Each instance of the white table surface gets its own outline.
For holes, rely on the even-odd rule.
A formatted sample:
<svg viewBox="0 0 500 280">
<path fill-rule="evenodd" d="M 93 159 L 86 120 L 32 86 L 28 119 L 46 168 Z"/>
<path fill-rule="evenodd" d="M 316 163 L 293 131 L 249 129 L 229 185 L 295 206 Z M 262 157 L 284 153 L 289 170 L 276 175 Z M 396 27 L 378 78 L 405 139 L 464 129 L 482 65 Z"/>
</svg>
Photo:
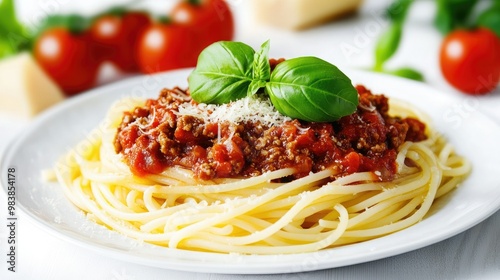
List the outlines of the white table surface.
<svg viewBox="0 0 500 280">
<path fill-rule="evenodd" d="M 120 261 L 99 255 L 94 252 L 57 238 L 35 224 L 22 213 L 18 213 L 18 230 L 17 273 L 7 272 L 7 225 L 0 226 L 0 279 L 109 279 L 113 280 L 164 279 L 374 279 L 500 279 L 500 211 L 489 218 L 470 229 L 444 241 L 411 252 L 372 262 L 327 270 L 290 274 L 266 275 L 234 275 L 193 273 L 153 268 Z M 387 24 L 379 15 L 388 1 L 367 0 L 360 14 L 353 18 L 297 33 L 253 24 L 247 0 L 230 0 L 231 6 L 237 16 L 237 40 L 244 41 L 257 48 L 264 40 L 271 39 L 271 57 L 292 57 L 302 55 L 314 55 L 332 61 L 340 67 L 366 68 L 372 64 L 373 46 L 377 37 Z M 425 74 L 427 83 L 447 94 L 458 97 L 467 102 L 470 98 L 452 89 L 443 79 L 438 68 L 437 55 L 441 38 L 431 23 L 434 11 L 433 1 L 417 1 L 411 11 L 400 49 L 390 66 L 411 66 L 420 70 Z M 19 2 L 20 14 L 25 21 L 36 19 L 44 11 L 91 11 L 101 6 L 103 1 L 91 0 L 77 2 L 62 0 L 42 1 L 24 0 Z M 500 123 L 500 88 L 493 93 L 477 99 L 479 105 L 473 109 L 484 113 Z M 8 141 L 25 123 L 0 117 L 0 154 Z M 6 195 L 0 191 L 0 216 L 6 222 Z M 145 4 L 168 8 L 172 1 L 157 1 Z M 346 53 L 347 46 L 353 53 Z"/>
</svg>

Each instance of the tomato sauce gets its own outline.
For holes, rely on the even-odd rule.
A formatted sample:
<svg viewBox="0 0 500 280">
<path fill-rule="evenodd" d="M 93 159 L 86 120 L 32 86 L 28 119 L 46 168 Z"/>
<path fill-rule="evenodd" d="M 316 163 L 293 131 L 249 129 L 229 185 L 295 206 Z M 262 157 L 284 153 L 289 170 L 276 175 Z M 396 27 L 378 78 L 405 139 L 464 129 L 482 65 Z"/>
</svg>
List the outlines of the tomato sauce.
<svg viewBox="0 0 500 280">
<path fill-rule="evenodd" d="M 292 179 L 298 178 L 329 168 L 335 169 L 337 176 L 366 171 L 374 172 L 381 180 L 389 180 L 395 177 L 397 169 L 396 158 L 399 146 L 406 141 L 420 141 L 426 139 L 424 124 L 417 119 L 393 117 L 388 115 L 388 99 L 382 95 L 375 95 L 362 86 L 357 86 L 359 97 L 359 105 L 356 112 L 337 121 L 328 123 L 319 123 L 294 120 L 271 126 L 249 121 L 237 124 L 227 122 L 211 123 L 192 116 L 178 114 L 178 106 L 185 102 L 193 102 L 186 91 L 179 88 L 162 90 L 158 99 L 149 99 L 144 106 L 136 108 L 131 112 L 125 112 L 115 139 L 116 153 L 122 153 L 132 172 L 139 176 L 159 173 L 171 166 L 180 166 L 192 170 L 197 178 L 201 179 L 247 177 L 259 175 L 265 172 L 291 167 L 297 169 Z"/>
</svg>

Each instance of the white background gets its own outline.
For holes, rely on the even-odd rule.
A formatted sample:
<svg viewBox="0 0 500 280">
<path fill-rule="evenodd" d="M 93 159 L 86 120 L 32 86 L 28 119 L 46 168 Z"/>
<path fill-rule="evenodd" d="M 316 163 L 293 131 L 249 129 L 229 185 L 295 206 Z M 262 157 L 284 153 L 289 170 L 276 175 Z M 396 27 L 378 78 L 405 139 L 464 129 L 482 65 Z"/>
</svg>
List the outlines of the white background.
<svg viewBox="0 0 500 280">
<path fill-rule="evenodd" d="M 191 273 L 165 270 L 128 263 L 101 256 L 94 252 L 59 239 L 44 231 L 20 213 L 17 232 L 18 246 L 17 273 L 7 272 L 6 253 L 7 228 L 2 224 L 0 228 L 0 279 L 110 279 L 114 280 L 159 279 L 442 279 L 500 279 L 500 211 L 488 219 L 467 231 L 442 242 L 408 253 L 373 262 L 328 270 L 294 274 L 253 276 Z M 358 16 L 301 32 L 292 32 L 263 26 L 254 22 L 247 0 L 229 0 L 237 19 L 237 32 L 236 39 L 257 47 L 265 40 L 271 39 L 271 57 L 292 57 L 306 55 L 314 55 L 333 62 L 339 67 L 366 68 L 371 67 L 373 56 L 373 46 L 378 36 L 388 25 L 380 16 L 388 1 L 367 0 Z M 411 66 L 425 73 L 426 82 L 446 94 L 460 98 L 463 106 L 458 105 L 453 113 L 463 119 L 477 112 L 482 112 L 500 123 L 500 89 L 489 95 L 477 98 L 468 97 L 456 91 L 446 83 L 440 73 L 437 60 L 441 36 L 433 27 L 434 1 L 416 1 L 409 16 L 400 50 L 390 63 L 390 67 Z M 26 23 L 34 23 L 47 13 L 76 12 L 91 13 L 109 5 L 111 1 L 88 0 L 84 1 L 54 0 L 23 0 L 18 2 L 20 16 Z M 2 117 L 0 121 L 0 155 L 6 144 L 26 123 Z M 157 13 L 162 10 L 166 12 L 175 1 L 142 1 L 138 4 L 150 8 Z M 0 217 L 5 220 L 5 194 L 0 192 Z M 114 78 L 112 72 L 103 73 L 103 82 Z M 113 1 L 113 3 L 123 3 L 127 1 Z"/>
</svg>

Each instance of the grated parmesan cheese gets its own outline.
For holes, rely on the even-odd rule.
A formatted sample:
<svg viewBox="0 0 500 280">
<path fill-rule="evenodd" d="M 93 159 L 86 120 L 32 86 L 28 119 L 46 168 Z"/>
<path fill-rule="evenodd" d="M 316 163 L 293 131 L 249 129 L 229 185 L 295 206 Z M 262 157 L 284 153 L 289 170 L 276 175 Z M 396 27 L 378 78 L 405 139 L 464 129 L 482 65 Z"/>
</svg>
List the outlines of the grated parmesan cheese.
<svg viewBox="0 0 500 280">
<path fill-rule="evenodd" d="M 279 124 L 291 120 L 291 118 L 285 116 L 278 112 L 272 104 L 269 99 L 261 98 L 254 95 L 237 100 L 227 104 L 218 105 L 212 104 L 195 104 L 188 102 L 181 104 L 178 109 L 177 116 L 191 116 L 199 118 L 212 123 L 216 123 L 227 122 L 235 124 L 242 123 L 248 121 L 255 122 L 259 122 L 264 125 L 270 126 Z"/>
</svg>

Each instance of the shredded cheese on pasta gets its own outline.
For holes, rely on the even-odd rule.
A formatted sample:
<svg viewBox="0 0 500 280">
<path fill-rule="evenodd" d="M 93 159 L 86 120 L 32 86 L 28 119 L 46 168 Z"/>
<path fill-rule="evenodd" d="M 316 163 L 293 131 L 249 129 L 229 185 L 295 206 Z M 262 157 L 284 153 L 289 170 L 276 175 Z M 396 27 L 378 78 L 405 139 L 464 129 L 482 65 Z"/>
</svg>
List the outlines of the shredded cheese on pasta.
<svg viewBox="0 0 500 280">
<path fill-rule="evenodd" d="M 204 120 L 210 123 L 218 123 L 227 122 L 235 124 L 241 123 L 245 121 L 258 122 L 267 126 L 280 124 L 291 119 L 279 113 L 268 99 L 261 98 L 255 95 L 252 95 L 229 103 L 220 105 L 212 104 L 196 104 L 188 102 L 181 104 L 179 107 L 177 115 L 181 116 L 186 115 L 193 116 Z"/>
</svg>

